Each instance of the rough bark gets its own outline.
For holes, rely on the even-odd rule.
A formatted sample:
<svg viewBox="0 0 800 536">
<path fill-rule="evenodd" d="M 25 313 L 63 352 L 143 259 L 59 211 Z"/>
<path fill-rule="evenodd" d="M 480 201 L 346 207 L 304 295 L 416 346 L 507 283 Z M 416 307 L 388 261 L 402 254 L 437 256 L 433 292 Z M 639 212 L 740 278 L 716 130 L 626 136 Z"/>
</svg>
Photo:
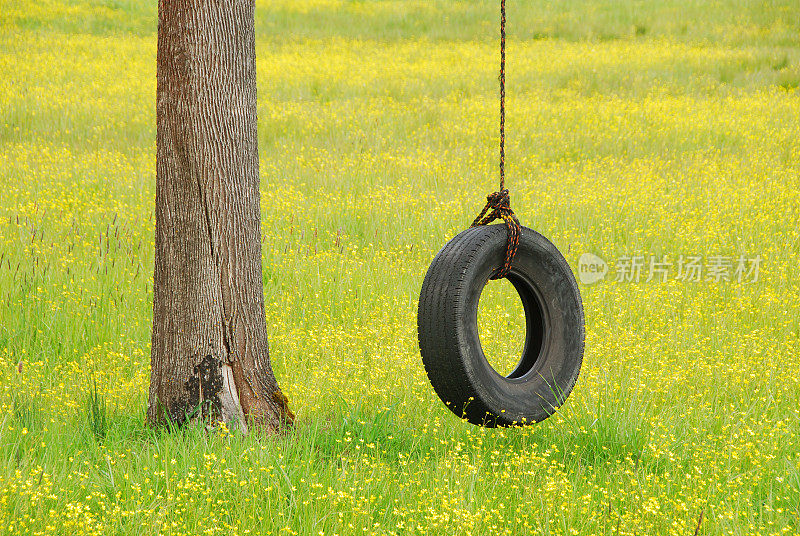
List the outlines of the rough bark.
<svg viewBox="0 0 800 536">
<path fill-rule="evenodd" d="M 276 431 L 294 419 L 273 374 L 269 358 L 263 293 L 256 107 L 254 0 L 160 0 L 157 63 L 157 171 L 153 325 L 148 419 L 151 424 L 182 423 L 194 417 L 220 421 L 245 431 L 254 425 Z"/>
</svg>

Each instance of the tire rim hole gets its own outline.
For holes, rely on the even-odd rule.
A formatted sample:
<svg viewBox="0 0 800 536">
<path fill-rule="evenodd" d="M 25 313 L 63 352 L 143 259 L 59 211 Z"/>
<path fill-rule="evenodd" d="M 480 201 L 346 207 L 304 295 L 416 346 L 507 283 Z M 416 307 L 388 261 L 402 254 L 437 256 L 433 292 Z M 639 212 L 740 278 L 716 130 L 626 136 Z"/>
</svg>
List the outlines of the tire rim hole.
<svg viewBox="0 0 800 536">
<path fill-rule="evenodd" d="M 519 294 L 513 284 L 507 278 L 496 280 L 490 280 L 483 290 L 479 298 L 477 319 L 479 340 L 485 357 L 492 368 L 501 376 L 510 377 L 520 364 L 525 347 L 527 331 L 525 309 Z"/>
</svg>

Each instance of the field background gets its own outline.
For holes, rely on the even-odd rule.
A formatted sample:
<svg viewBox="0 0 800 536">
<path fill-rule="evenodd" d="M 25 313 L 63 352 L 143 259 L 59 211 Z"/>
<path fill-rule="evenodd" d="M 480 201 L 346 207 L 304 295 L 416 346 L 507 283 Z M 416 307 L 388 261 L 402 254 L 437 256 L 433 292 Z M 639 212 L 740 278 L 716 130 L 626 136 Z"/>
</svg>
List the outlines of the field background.
<svg viewBox="0 0 800 536">
<path fill-rule="evenodd" d="M 149 362 L 154 224 L 156 4 L 148 0 L 4 0 L 0 5 L 0 534 L 388 534 L 693 535 L 702 512 L 701 535 L 800 534 L 800 243 L 800 5 L 794 0 L 509 0 L 507 160 L 513 207 L 524 223 L 551 238 L 574 268 L 587 250 L 609 260 L 625 254 L 763 256 L 758 282 L 599 283 L 582 287 L 587 323 L 586 356 L 578 386 L 559 414 L 532 428 L 502 430 L 477 429 L 454 418 L 436 398 L 422 368 L 416 341 L 416 301 L 426 267 L 440 246 L 470 222 L 496 184 L 498 23 L 497 1 L 259 0 L 256 17 L 265 290 L 273 365 L 299 419 L 295 431 L 277 440 L 192 429 L 170 434 L 144 428 Z M 521 308 L 506 283 L 491 283 L 481 304 L 482 339 L 493 356 L 507 361 L 518 347 Z"/>
</svg>

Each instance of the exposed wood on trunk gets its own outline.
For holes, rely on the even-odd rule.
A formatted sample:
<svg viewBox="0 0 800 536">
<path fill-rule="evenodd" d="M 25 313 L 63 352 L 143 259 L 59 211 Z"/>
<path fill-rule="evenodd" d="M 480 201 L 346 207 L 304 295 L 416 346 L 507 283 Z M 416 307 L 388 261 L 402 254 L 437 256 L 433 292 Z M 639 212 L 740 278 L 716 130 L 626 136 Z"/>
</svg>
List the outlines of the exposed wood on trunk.
<svg viewBox="0 0 800 536">
<path fill-rule="evenodd" d="M 262 282 L 260 203 L 257 138 L 254 15 L 254 0 L 222 2 L 207 0 L 160 0 L 157 66 L 157 165 L 154 306 L 148 421 L 157 425 L 168 419 L 178 424 L 194 416 L 224 421 L 230 426 L 245 429 L 255 426 L 276 430 L 294 420 L 270 368 Z"/>
</svg>

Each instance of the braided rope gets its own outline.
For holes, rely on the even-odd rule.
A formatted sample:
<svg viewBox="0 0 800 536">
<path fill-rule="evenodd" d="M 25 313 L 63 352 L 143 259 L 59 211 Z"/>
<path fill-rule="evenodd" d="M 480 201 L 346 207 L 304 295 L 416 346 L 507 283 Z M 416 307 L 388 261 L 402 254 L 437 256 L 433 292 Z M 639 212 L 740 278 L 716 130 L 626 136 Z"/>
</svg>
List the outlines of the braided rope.
<svg viewBox="0 0 800 536">
<path fill-rule="evenodd" d="M 505 189 L 505 129 L 505 48 L 506 36 L 505 27 L 506 23 L 505 0 L 501 0 L 501 23 L 500 27 L 501 39 L 501 47 L 500 49 L 501 55 L 499 81 L 500 83 L 500 160 L 499 164 L 500 176 L 500 183 L 499 192 Z"/>
<path fill-rule="evenodd" d="M 499 164 L 500 176 L 500 190 L 487 196 L 487 204 L 473 222 L 471 227 L 486 225 L 496 219 L 503 219 L 507 229 L 507 241 L 506 254 L 503 266 L 491 279 L 499 279 L 505 277 L 510 269 L 518 247 L 521 226 L 519 221 L 511 208 L 509 191 L 505 187 L 505 46 L 506 36 L 505 27 L 506 23 L 505 0 L 501 0 L 501 22 L 500 26 L 501 40 L 501 55 L 499 81 L 500 85 L 500 160 Z M 491 208 L 491 212 L 487 213 Z"/>
<path fill-rule="evenodd" d="M 507 243 L 505 259 L 502 268 L 490 278 L 493 279 L 499 279 L 505 277 L 510 269 L 515 255 L 518 248 L 521 226 L 519 221 L 510 206 L 510 198 L 508 189 L 501 189 L 503 190 L 487 195 L 487 203 L 481 212 L 475 219 L 470 227 L 475 227 L 485 225 L 497 219 L 503 219 L 507 229 Z M 487 215 L 490 208 L 492 210 Z"/>
</svg>

